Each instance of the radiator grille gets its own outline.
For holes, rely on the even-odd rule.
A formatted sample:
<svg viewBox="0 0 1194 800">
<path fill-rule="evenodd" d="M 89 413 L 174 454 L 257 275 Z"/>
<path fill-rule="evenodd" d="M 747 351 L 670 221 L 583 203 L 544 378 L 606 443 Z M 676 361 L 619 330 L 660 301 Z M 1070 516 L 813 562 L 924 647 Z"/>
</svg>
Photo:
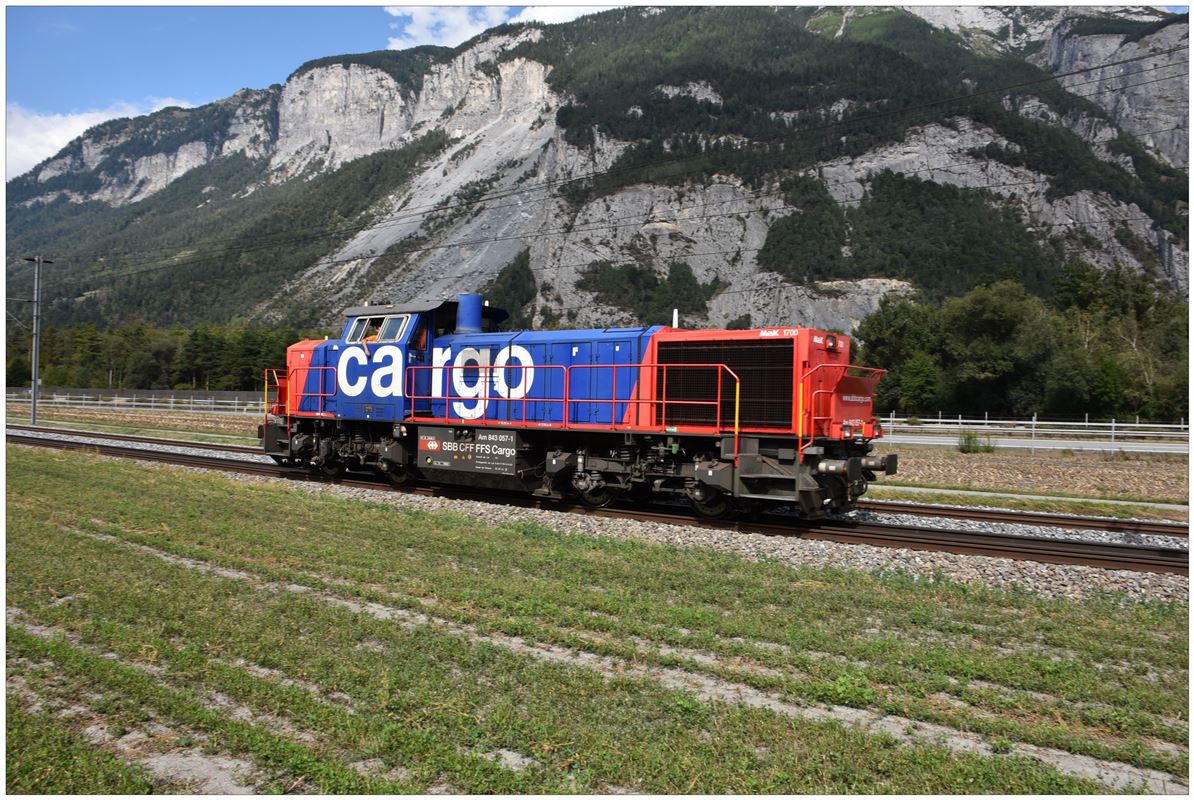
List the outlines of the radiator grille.
<svg viewBox="0 0 1194 800">
<path fill-rule="evenodd" d="M 744 428 L 768 428 L 791 429 L 793 422 L 793 380 L 794 342 L 790 339 L 757 341 L 735 340 L 716 342 L 661 342 L 658 346 L 658 364 L 724 364 L 737 374 L 741 382 L 740 426 Z M 717 421 L 716 406 L 670 405 L 675 401 L 716 401 L 718 375 L 721 374 L 721 427 L 732 428 L 734 420 L 734 380 L 725 371 L 714 368 L 666 369 L 666 420 L 661 406 L 656 413 L 656 425 L 714 425 Z M 658 367 L 656 379 L 659 396 L 664 394 L 664 369 Z"/>
</svg>

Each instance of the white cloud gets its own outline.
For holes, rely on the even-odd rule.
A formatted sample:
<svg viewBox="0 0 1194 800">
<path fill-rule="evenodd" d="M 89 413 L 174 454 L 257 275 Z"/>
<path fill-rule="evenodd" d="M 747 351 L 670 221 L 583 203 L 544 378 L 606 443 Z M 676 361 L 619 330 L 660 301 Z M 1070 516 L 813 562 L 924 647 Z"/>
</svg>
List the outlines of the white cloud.
<svg viewBox="0 0 1194 800">
<path fill-rule="evenodd" d="M 15 103 L 6 103 L 6 180 L 21 175 L 45 159 L 54 155 L 74 139 L 93 126 L 114 118 L 139 116 L 170 106 L 192 107 L 187 100 L 168 98 L 150 98 L 146 103 L 117 102 L 106 108 L 68 114 L 39 112 Z"/>
<path fill-rule="evenodd" d="M 388 49 L 401 49 L 428 44 L 455 46 L 492 27 L 506 22 L 514 10 L 508 6 L 459 7 L 429 6 L 425 7 L 387 7 L 386 12 L 404 22 L 401 34 L 389 39 Z"/>
<path fill-rule="evenodd" d="M 428 6 L 424 7 L 386 7 L 386 12 L 400 20 L 389 27 L 402 32 L 388 40 L 388 49 L 403 49 L 419 45 L 430 44 L 445 46 L 456 46 L 492 27 L 507 22 L 537 22 L 552 24 L 570 21 L 580 16 L 596 13 L 618 6 L 529 6 L 516 13 L 516 7 L 501 6 L 469 7 Z"/>
<path fill-rule="evenodd" d="M 547 24 L 556 24 L 570 21 L 581 16 L 602 12 L 619 6 L 529 6 L 508 21 L 513 22 L 528 22 L 535 21 Z"/>
</svg>

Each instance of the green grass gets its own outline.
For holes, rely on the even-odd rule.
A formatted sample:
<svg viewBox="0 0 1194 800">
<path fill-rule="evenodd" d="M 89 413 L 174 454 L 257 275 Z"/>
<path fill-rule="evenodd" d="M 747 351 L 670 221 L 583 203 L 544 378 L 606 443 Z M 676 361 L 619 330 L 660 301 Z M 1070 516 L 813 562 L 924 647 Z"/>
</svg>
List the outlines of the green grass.
<svg viewBox="0 0 1194 800">
<path fill-rule="evenodd" d="M 23 709 L 19 700 L 10 696 L 7 703 L 6 728 L 6 793 L 11 794 L 144 794 L 156 792 L 153 783 L 141 770 L 129 766 L 111 754 L 94 749 L 87 741 L 60 721 L 44 713 L 32 713 Z"/>
<path fill-rule="evenodd" d="M 992 742 L 1030 742 L 1185 774 L 1188 761 L 1149 747 L 1149 738 L 1183 743 L 1187 735 L 1187 610 L 1185 604 L 1120 606 L 1114 598 L 1075 604 L 936 581 L 757 563 L 720 553 L 566 535 L 525 524 L 488 527 L 458 515 L 408 512 L 265 484 L 15 448 L 8 450 L 8 600 L 40 623 L 77 634 L 84 645 L 36 640 L 10 628 L 9 652 L 47 659 L 74 681 L 97 684 L 208 733 L 224 748 L 276 766 L 280 782 L 302 775 L 322 791 L 378 791 L 377 786 L 351 788 L 343 763 L 371 757 L 410 770 L 410 779 L 392 789 L 421 791 L 440 778 L 464 792 L 600 791 L 612 784 L 653 792 L 1074 792 L 1093 787 L 1022 759 L 962 755 L 763 711 L 713 703 L 636 678 L 606 679 L 593 670 L 535 660 L 492 644 L 470 642 L 435 625 L 409 629 L 300 595 L 202 574 L 78 533 L 92 532 L 338 595 L 433 613 L 454 623 L 650 666 L 669 665 L 770 690 L 799 703 L 821 701 L 876 709 L 979 733 Z M 282 710 L 296 727 L 320 733 L 317 744 L 298 744 L 203 709 L 197 698 L 214 689 L 255 710 Z M 242 669 L 243 659 L 350 697 L 360 714 Z M 504 769 L 476 753 L 504 747 L 535 758 L 540 764 L 520 772 Z M 129 662 L 151 658 L 166 671 L 157 679 L 88 654 L 90 649 L 111 650 Z M 937 699 L 942 693 L 971 704 L 960 708 Z M 72 486 L 72 503 L 57 502 L 62 486 Z"/>
</svg>

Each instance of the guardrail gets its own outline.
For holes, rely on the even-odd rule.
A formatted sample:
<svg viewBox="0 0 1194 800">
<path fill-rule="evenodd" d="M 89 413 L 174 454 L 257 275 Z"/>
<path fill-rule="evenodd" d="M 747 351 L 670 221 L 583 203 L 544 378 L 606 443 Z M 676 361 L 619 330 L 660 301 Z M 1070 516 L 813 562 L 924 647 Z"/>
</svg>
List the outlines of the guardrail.
<svg viewBox="0 0 1194 800">
<path fill-rule="evenodd" d="M 253 401 L 182 396 L 140 395 L 80 395 L 49 392 L 39 396 L 39 408 L 72 408 L 118 410 L 142 410 L 257 415 L 261 413 L 261 402 L 259 397 Z M 27 393 L 16 394 L 10 393 L 6 395 L 6 404 L 31 405 L 31 399 Z"/>
<path fill-rule="evenodd" d="M 1115 442 L 1119 440 L 1164 440 L 1182 442 L 1189 442 L 1189 425 L 1184 419 L 1177 423 L 1146 423 L 1113 419 L 1108 421 L 1043 420 L 1036 417 L 1024 420 L 1000 420 L 985 418 L 950 417 L 918 418 L 897 417 L 893 415 L 882 418 L 885 433 L 905 435 L 930 434 L 960 436 L 963 431 L 1007 438 L 1044 438 L 1061 437 Z"/>
</svg>

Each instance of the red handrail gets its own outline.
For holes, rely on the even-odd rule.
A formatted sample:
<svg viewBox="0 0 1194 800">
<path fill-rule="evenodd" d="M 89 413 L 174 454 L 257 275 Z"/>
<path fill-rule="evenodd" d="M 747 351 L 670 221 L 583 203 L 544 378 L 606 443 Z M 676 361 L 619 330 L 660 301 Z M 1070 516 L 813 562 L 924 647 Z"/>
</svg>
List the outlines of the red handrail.
<svg viewBox="0 0 1194 800">
<path fill-rule="evenodd" d="M 738 398 L 735 403 L 735 417 L 733 428 L 722 423 L 722 388 L 719 376 L 717 398 L 713 400 L 668 400 L 666 396 L 667 373 L 672 369 L 717 369 L 719 375 L 728 374 L 740 388 L 740 377 L 725 364 L 655 364 L 629 363 L 619 364 L 533 365 L 509 364 L 500 366 L 475 364 L 430 366 L 426 365 L 407 366 L 405 380 L 405 395 L 411 403 L 409 412 L 412 418 L 441 422 L 462 422 L 484 425 L 493 423 L 531 425 L 558 425 L 565 429 L 598 429 L 659 432 L 668 432 L 666 406 L 713 406 L 716 410 L 713 426 L 676 426 L 676 432 L 725 432 L 732 429 L 734 433 L 734 455 L 737 460 L 739 443 Z M 511 398 L 491 393 L 493 371 L 504 369 L 563 370 L 563 396 L 532 397 L 525 393 L 519 398 Z M 616 394 L 616 377 L 618 370 L 632 369 L 640 372 L 662 370 L 663 388 L 660 397 L 647 399 L 636 397 L 618 398 Z M 612 373 L 610 398 L 583 398 L 573 396 L 573 370 L 588 370 L 609 369 Z M 610 423 L 579 423 L 573 421 L 572 405 L 586 403 L 608 404 L 610 408 Z M 446 388 L 441 394 L 417 394 L 414 389 L 418 372 L 428 370 L 441 370 Z M 477 395 L 464 397 L 451 393 L 453 370 L 477 370 Z M 527 403 L 562 404 L 561 422 L 527 422 Z M 521 419 L 491 421 L 488 414 L 488 404 L 494 400 L 501 402 L 522 402 Z M 658 405 L 663 409 L 659 425 L 642 425 L 642 413 L 627 414 L 628 421 L 619 421 L 617 410 L 620 404 L 637 411 L 646 404 L 650 409 Z M 469 419 L 452 411 L 452 402 L 484 402 L 478 417 Z M 430 411 L 425 412 L 414 410 L 414 401 L 445 402 L 443 416 L 432 416 Z"/>
</svg>

